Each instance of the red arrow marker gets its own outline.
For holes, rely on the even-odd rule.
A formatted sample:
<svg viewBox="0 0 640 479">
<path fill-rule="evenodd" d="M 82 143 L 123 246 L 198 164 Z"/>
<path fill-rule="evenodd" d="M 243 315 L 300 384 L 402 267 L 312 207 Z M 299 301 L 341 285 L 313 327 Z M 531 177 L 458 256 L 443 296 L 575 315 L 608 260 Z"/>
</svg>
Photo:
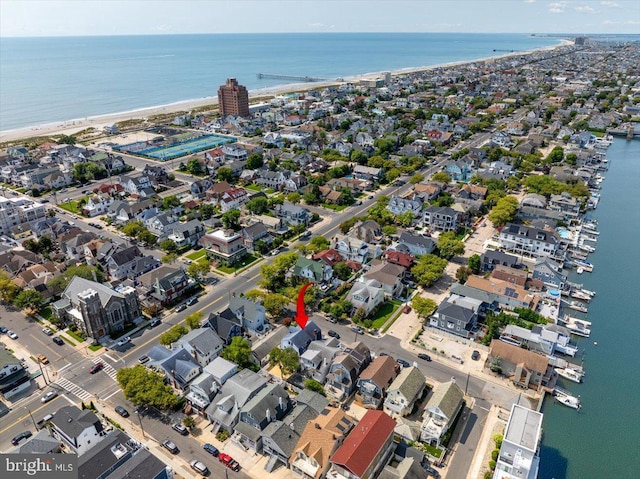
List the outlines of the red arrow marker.
<svg viewBox="0 0 640 479">
<path fill-rule="evenodd" d="M 314 282 L 309 282 L 304 285 L 301 289 L 298 296 L 297 303 L 297 307 L 295 321 L 303 330 L 306 326 L 309 318 L 305 310 L 304 296 L 306 291 Z"/>
</svg>

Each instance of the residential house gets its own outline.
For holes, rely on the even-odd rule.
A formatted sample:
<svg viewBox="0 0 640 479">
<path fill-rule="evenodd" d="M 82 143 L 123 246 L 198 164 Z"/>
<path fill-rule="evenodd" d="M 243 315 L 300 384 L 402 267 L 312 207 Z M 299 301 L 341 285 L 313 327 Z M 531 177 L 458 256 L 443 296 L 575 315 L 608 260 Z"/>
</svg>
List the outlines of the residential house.
<svg viewBox="0 0 640 479">
<path fill-rule="evenodd" d="M 256 242 L 261 241 L 268 245 L 272 244 L 273 238 L 264 223 L 258 221 L 242 229 L 243 244 L 247 250 L 252 253 L 256 252 Z"/>
<path fill-rule="evenodd" d="M 409 270 L 415 263 L 415 257 L 410 253 L 404 253 L 388 249 L 382 254 L 382 259 L 388 263 L 399 266 L 403 268 L 405 272 Z"/>
<path fill-rule="evenodd" d="M 250 370 L 245 368 L 241 370 L 227 380 L 211 403 L 206 409 L 207 418 L 213 425 L 212 432 L 217 433 L 221 428 L 232 434 L 238 421 L 241 408 L 261 390 L 267 385 L 266 379 Z"/>
<path fill-rule="evenodd" d="M 27 440 L 22 442 L 18 445 L 5 451 L 5 454 L 57 454 L 62 452 L 62 442 L 51 436 L 51 433 L 46 427 L 40 430 Z"/>
<path fill-rule="evenodd" d="M 274 207 L 274 211 L 277 217 L 281 219 L 285 223 L 293 225 L 307 225 L 311 219 L 311 214 L 309 210 L 305 208 L 289 203 L 285 203 Z"/>
<path fill-rule="evenodd" d="M 378 260 L 374 260 L 371 264 L 369 270 L 358 279 L 361 281 L 375 280 L 380 283 L 385 293 L 386 297 L 393 298 L 401 296 L 404 289 L 402 282 L 406 270 L 403 266 L 396 265 Z"/>
<path fill-rule="evenodd" d="M 97 194 L 90 196 L 82 210 L 83 215 L 90 217 L 93 217 L 106 214 L 110 205 L 114 202 L 114 198 L 110 196 L 102 194 Z"/>
<path fill-rule="evenodd" d="M 563 273 L 562 265 L 544 257 L 536 258 L 532 278 L 543 281 L 546 286 L 560 290 L 564 290 L 567 284 L 567 275 Z"/>
<path fill-rule="evenodd" d="M 220 207 L 221 212 L 224 213 L 233 209 L 240 209 L 249 201 L 250 197 L 249 193 L 243 188 L 229 188 L 221 194 L 218 200 Z"/>
<path fill-rule="evenodd" d="M 358 342 L 353 345 L 346 348 L 344 352 L 336 357 L 330 367 L 325 388 L 326 392 L 331 396 L 339 400 L 348 398 L 355 390 L 358 377 L 371 361 L 371 354 L 369 348 L 361 342 Z"/>
<path fill-rule="evenodd" d="M 178 217 L 171 211 L 162 213 L 156 208 L 150 208 L 148 211 L 150 215 L 142 220 L 144 224 L 150 232 L 159 237 L 167 236 L 171 233 L 173 225 L 178 221 Z"/>
<path fill-rule="evenodd" d="M 430 326 L 443 330 L 464 338 L 471 338 L 477 327 L 478 312 L 480 308 L 481 301 L 471 298 L 463 297 L 453 294 L 443 301 L 430 319 Z"/>
<path fill-rule="evenodd" d="M 362 418 L 343 443 L 336 451 L 331 458 L 331 468 L 327 474 L 327 478 L 338 479 L 373 479 L 386 464 L 395 447 L 393 440 L 396 421 L 383 412 L 370 410 Z"/>
<path fill-rule="evenodd" d="M 398 243 L 393 249 L 398 252 L 404 253 L 408 253 L 415 256 L 430 254 L 434 251 L 436 244 L 429 236 L 416 235 L 403 230 L 400 236 Z"/>
<path fill-rule="evenodd" d="M 56 413 L 50 421 L 51 425 L 51 433 L 53 437 L 59 440 L 74 453 L 80 456 L 84 454 L 96 444 L 102 440 L 106 433 L 100 420 L 93 411 L 86 409 L 82 410 L 76 406 L 62 406 Z"/>
<path fill-rule="evenodd" d="M 305 375 L 318 381 L 324 383 L 331 364 L 335 357 L 343 351 L 340 348 L 340 342 L 337 338 L 328 337 L 321 340 L 311 341 L 307 347 L 306 351 L 300 355 L 300 359 L 301 369 L 304 371 Z"/>
<path fill-rule="evenodd" d="M 205 196 L 205 192 L 209 190 L 213 184 L 209 178 L 203 178 L 205 179 L 200 179 L 193 182 L 190 186 L 189 190 L 191 194 L 194 198 L 202 198 Z"/>
<path fill-rule="evenodd" d="M 127 248 L 117 250 L 104 259 L 104 263 L 110 275 L 113 279 L 119 280 L 128 276 L 132 266 L 136 259 L 144 256 L 137 246 L 132 246 Z"/>
<path fill-rule="evenodd" d="M 281 420 L 276 420 L 267 425 L 262 432 L 263 453 L 270 458 L 264 470 L 271 471 L 280 463 L 289 466 L 289 459 L 294 449 L 297 444 L 306 425 L 318 417 L 326 408 L 329 404 L 328 400 L 319 394 L 305 389 L 301 394 L 296 397 L 296 403 L 291 412 Z"/>
<path fill-rule="evenodd" d="M 308 422 L 304 428 L 296 445 L 289 459 L 291 471 L 296 478 L 307 479 L 322 479 L 330 468 L 330 458 L 342 444 L 355 425 L 355 421 L 339 408 L 327 408 L 314 419 Z"/>
<path fill-rule="evenodd" d="M 520 255 L 526 255 L 534 258 L 543 257 L 549 257 L 553 259 L 561 259 L 564 255 L 564 251 L 560 244 L 560 239 L 557 233 L 527 226 L 508 223 L 502 230 L 499 235 L 499 241 L 500 247 L 507 251 Z"/>
<path fill-rule="evenodd" d="M 492 369 L 499 368 L 502 375 L 508 378 L 517 386 L 530 389 L 538 390 L 549 383 L 554 373 L 547 357 L 511 344 L 498 340 L 493 339 L 491 343 L 489 351 L 488 363 Z"/>
<path fill-rule="evenodd" d="M 242 321 L 228 308 L 218 314 L 210 313 L 207 319 L 202 324 L 207 327 L 211 328 L 224 342 L 226 345 L 230 344 L 234 336 L 242 336 Z"/>
<path fill-rule="evenodd" d="M 480 272 L 491 272 L 496 266 L 501 265 L 516 269 L 519 263 L 518 257 L 499 251 L 486 249 L 481 256 L 481 267 Z"/>
<path fill-rule="evenodd" d="M 450 160 L 444 163 L 444 172 L 450 177 L 452 181 L 457 182 L 468 182 L 474 174 L 473 163 L 464 159 L 460 159 L 458 160 Z"/>
<path fill-rule="evenodd" d="M 272 421 L 281 420 L 289 413 L 292 408 L 292 404 L 288 394 L 280 384 L 268 384 L 254 396 L 240 409 L 239 420 L 234 429 L 234 433 L 232 437 L 232 442 L 238 443 L 245 448 L 249 448 L 257 452 L 262 451 L 262 432 Z"/>
<path fill-rule="evenodd" d="M 371 167 L 362 165 L 356 165 L 353 170 L 353 178 L 357 179 L 370 181 L 375 182 L 379 181 L 382 177 L 384 171 L 380 168 Z"/>
<path fill-rule="evenodd" d="M 457 231 L 459 224 L 459 212 L 452 208 L 445 206 L 441 207 L 435 206 L 429 206 L 424 211 L 424 224 L 432 231 L 442 231 L 440 232 Z"/>
<path fill-rule="evenodd" d="M 400 366 L 392 356 L 377 356 L 361 374 L 357 381 L 356 400 L 366 408 L 378 409 L 383 401 L 387 390 L 400 371 Z"/>
<path fill-rule="evenodd" d="M 337 250 L 331 248 L 326 250 L 325 250 L 315 254 L 312 257 L 313 260 L 320 261 L 324 262 L 327 265 L 333 268 L 333 266 L 339 262 L 345 261 L 344 259 Z"/>
<path fill-rule="evenodd" d="M 512 325 L 507 325 L 501 334 L 499 340 L 549 357 L 557 353 L 561 353 L 568 356 L 575 356 L 578 350 L 571 342 L 571 333 L 567 328 L 553 324 L 535 325 L 531 330 L 523 327 Z"/>
<path fill-rule="evenodd" d="M 58 239 L 60 249 L 69 260 L 77 260 L 84 256 L 84 245 L 85 245 L 96 239 L 96 235 L 91 232 L 83 232 L 77 229 L 75 230 L 70 230 L 68 234 Z"/>
<path fill-rule="evenodd" d="M 179 389 L 186 392 L 191 381 L 192 381 L 201 374 L 202 368 L 194 359 L 187 349 L 181 347 L 177 347 L 173 349 L 168 349 L 162 346 L 154 346 L 147 355 L 150 359 L 149 366 L 153 366 L 156 370 L 162 372 L 174 388 Z"/>
<path fill-rule="evenodd" d="M 144 175 L 135 178 L 123 176 L 119 176 L 119 182 L 122 186 L 124 190 L 131 195 L 148 196 L 149 191 L 154 194 L 153 186 L 148 176 Z"/>
<path fill-rule="evenodd" d="M 240 321 L 244 330 L 253 332 L 262 333 L 267 326 L 265 307 L 243 296 L 239 296 L 233 295 L 228 308 Z"/>
<path fill-rule="evenodd" d="M 346 261 L 354 261 L 358 263 L 363 264 L 373 258 L 380 256 L 381 250 L 378 245 L 372 246 L 360 239 L 350 236 L 336 235 L 333 239 L 333 247 Z"/>
<path fill-rule="evenodd" d="M 386 208 L 392 213 L 396 215 L 403 214 L 408 212 L 412 214 L 414 219 L 420 219 L 422 215 L 423 205 L 423 199 L 414 193 L 411 197 L 401 197 L 394 195 L 392 195 Z"/>
<path fill-rule="evenodd" d="M 10 400 L 16 395 L 31 387 L 31 379 L 30 374 L 19 359 L 14 356 L 8 349 L 0 348 L 0 392 L 6 400 Z"/>
<path fill-rule="evenodd" d="M 347 300 L 352 304 L 354 310 L 363 309 L 365 317 L 369 316 L 375 309 L 385 301 L 385 291 L 382 284 L 378 280 L 372 279 L 355 282 L 347 296 Z"/>
<path fill-rule="evenodd" d="M 538 474 L 540 462 L 539 449 L 542 433 L 543 414 L 518 404 L 512 404 L 511 412 L 506 426 L 492 479 L 505 479 L 536 478 Z"/>
<path fill-rule="evenodd" d="M 455 421 L 463 406 L 464 393 L 454 381 L 442 383 L 435 387 L 433 393 L 426 406 L 423 415 L 423 421 L 421 427 L 421 441 L 430 445 L 439 446 L 443 437 L 451 427 Z"/>
<path fill-rule="evenodd" d="M 333 268 L 321 261 L 311 260 L 303 257 L 299 257 L 294 267 L 293 274 L 295 277 L 304 278 L 316 283 L 324 283 L 330 281 L 333 276 Z"/>
<path fill-rule="evenodd" d="M 61 299 L 52 304 L 52 310 L 55 316 L 63 320 L 73 322 L 79 329 L 85 333 L 90 341 L 96 342 L 105 335 L 124 330 L 125 323 L 132 323 L 142 316 L 141 306 L 136 290 L 128 286 L 122 286 L 115 290 L 100 283 L 75 276 L 68 285 L 62 294 Z"/>
<path fill-rule="evenodd" d="M 177 341 L 176 346 L 185 349 L 195 360 L 203 368 L 219 356 L 224 346 L 224 341 L 210 328 L 206 327 L 202 327 L 190 331 L 184 336 Z"/>
<path fill-rule="evenodd" d="M 169 175 L 165 167 L 161 166 L 156 166 L 147 164 L 143 170 L 142 175 L 147 177 L 151 182 L 153 187 L 156 187 L 167 184 L 169 181 Z"/>
<path fill-rule="evenodd" d="M 403 417 L 411 414 L 418 399 L 422 397 L 426 386 L 426 379 L 423 373 L 416 367 L 410 367 L 408 368 L 403 368 L 393 382 L 388 388 L 386 397 L 384 401 L 383 408 L 384 412 L 393 417 Z"/>
<path fill-rule="evenodd" d="M 548 208 L 552 211 L 561 212 L 566 220 L 576 219 L 580 214 L 581 203 L 567 192 L 564 192 L 558 195 L 551 195 L 548 204 Z"/>
<path fill-rule="evenodd" d="M 281 349 L 291 348 L 301 355 L 305 352 L 312 341 L 319 341 L 321 338 L 321 330 L 313 321 L 309 321 L 304 328 L 297 326 L 290 326 L 287 335 L 282 340 L 280 345 Z"/>
<path fill-rule="evenodd" d="M 384 235 L 383 235 L 381 226 L 374 220 L 366 220 L 358 223 L 354 226 L 355 232 L 355 236 L 359 239 L 367 243 L 372 244 L 376 244 L 382 241 Z"/>
<path fill-rule="evenodd" d="M 535 307 L 539 299 L 522 287 L 507 281 L 500 280 L 493 278 L 485 278 L 475 275 L 471 275 L 467 280 L 464 286 L 493 294 L 495 298 L 502 306 L 510 309 L 517 308 L 528 308 Z"/>
<path fill-rule="evenodd" d="M 224 264 L 233 264 L 246 256 L 247 250 L 243 243 L 243 235 L 230 229 L 224 230 L 220 229 L 203 235 L 198 242 L 207 249 L 208 255 L 212 256 L 215 260 L 222 262 Z"/>
<path fill-rule="evenodd" d="M 175 223 L 168 227 L 171 232 L 167 237 L 167 238 L 173 241 L 180 248 L 188 245 L 195 246 L 206 231 L 202 223 L 198 219 L 193 219 L 184 223 Z"/>
</svg>

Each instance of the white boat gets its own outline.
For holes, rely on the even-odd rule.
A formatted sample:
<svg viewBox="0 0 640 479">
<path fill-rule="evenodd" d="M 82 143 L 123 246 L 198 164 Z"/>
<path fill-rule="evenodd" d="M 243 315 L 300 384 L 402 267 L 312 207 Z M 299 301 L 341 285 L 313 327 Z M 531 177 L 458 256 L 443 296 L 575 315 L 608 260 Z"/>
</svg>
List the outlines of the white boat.
<svg viewBox="0 0 640 479">
<path fill-rule="evenodd" d="M 588 312 L 588 308 L 582 303 L 578 301 L 571 301 L 568 305 L 569 308 L 572 309 L 582 312 L 586 313 Z"/>
<path fill-rule="evenodd" d="M 587 302 L 591 300 L 591 296 L 585 293 L 580 290 L 573 290 L 570 295 L 572 297 L 579 300 Z"/>
<path fill-rule="evenodd" d="M 581 291 L 586 294 L 593 298 L 596 294 L 596 292 L 591 290 L 588 290 L 583 288 Z"/>
<path fill-rule="evenodd" d="M 590 332 L 591 322 L 584 320 L 565 315 L 562 319 L 558 319 L 558 323 L 563 323 L 565 326 L 572 334 L 583 337 L 590 337 Z"/>
<path fill-rule="evenodd" d="M 582 274 L 584 273 L 584 269 L 583 267 L 579 267 L 578 269 L 577 267 L 577 274 Z"/>
<path fill-rule="evenodd" d="M 563 368 L 554 368 L 555 372 L 560 376 L 577 383 L 582 383 L 582 378 L 584 374 L 580 371 L 576 369 L 568 367 Z"/>
<path fill-rule="evenodd" d="M 556 393 L 554 397 L 560 403 L 566 406 L 574 409 L 579 410 L 581 406 L 579 397 L 575 397 L 570 395 L 560 393 Z"/>
<path fill-rule="evenodd" d="M 596 249 L 593 247 L 585 244 L 581 244 L 577 247 L 581 250 L 586 252 L 591 253 L 595 252 Z"/>
<path fill-rule="evenodd" d="M 574 260 L 574 264 L 575 263 L 577 267 L 581 267 L 585 270 L 583 271 L 591 272 L 593 269 L 593 265 L 590 263 L 586 261 L 582 260 Z"/>
<path fill-rule="evenodd" d="M 591 222 L 587 222 L 582 224 L 583 227 L 590 230 L 595 231 L 597 230 L 597 223 Z"/>
</svg>

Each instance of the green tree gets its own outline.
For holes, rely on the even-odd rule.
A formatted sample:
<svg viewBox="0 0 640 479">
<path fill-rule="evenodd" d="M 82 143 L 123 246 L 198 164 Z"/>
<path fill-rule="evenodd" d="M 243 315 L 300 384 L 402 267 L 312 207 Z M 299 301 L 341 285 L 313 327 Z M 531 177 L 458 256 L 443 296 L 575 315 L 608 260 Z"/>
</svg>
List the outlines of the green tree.
<svg viewBox="0 0 640 479">
<path fill-rule="evenodd" d="M 336 276 L 341 280 L 345 281 L 351 276 L 352 272 L 351 268 L 347 264 L 345 261 L 340 261 L 334 265 L 333 271 Z"/>
<path fill-rule="evenodd" d="M 445 232 L 440 235 L 437 242 L 437 246 L 439 253 L 440 257 L 449 260 L 455 256 L 464 254 L 465 248 L 464 244 L 461 240 L 456 237 L 454 232 Z"/>
<path fill-rule="evenodd" d="M 160 409 L 174 409 L 179 403 L 179 398 L 173 391 L 171 385 L 165 383 L 165 379 L 163 375 L 147 368 L 142 365 L 137 365 L 131 368 L 122 368 L 117 371 L 117 381 L 124 393 L 126 399 L 130 401 L 137 406 L 151 406 Z"/>
<path fill-rule="evenodd" d="M 164 198 L 163 197 L 162 203 L 162 207 L 165 211 L 166 210 L 179 206 L 181 203 L 179 198 L 175 195 L 171 195 Z"/>
<path fill-rule="evenodd" d="M 248 201 L 246 205 L 247 210 L 256 215 L 262 214 L 268 212 L 269 208 L 268 200 L 267 198 L 258 196 Z"/>
<path fill-rule="evenodd" d="M 285 310 L 289 303 L 289 299 L 285 296 L 277 293 L 270 293 L 264 296 L 263 305 L 267 313 L 268 313 L 273 317 L 277 317 L 281 315 Z"/>
<path fill-rule="evenodd" d="M 564 150 L 561 146 L 557 146 L 552 149 L 552 150 L 547 157 L 546 160 L 547 163 L 559 163 L 563 161 L 564 157 Z"/>
<path fill-rule="evenodd" d="M 260 269 L 261 271 L 262 279 L 259 284 L 264 288 L 272 292 L 276 292 L 283 288 L 286 283 L 285 276 L 288 270 L 297 263 L 298 255 L 294 252 L 287 252 L 279 255 L 273 263 L 261 265 Z"/>
<path fill-rule="evenodd" d="M 138 236 L 139 233 L 145 229 L 144 225 L 143 225 L 142 221 L 131 221 L 122 227 L 122 231 L 125 235 L 133 238 Z"/>
<path fill-rule="evenodd" d="M 417 173 L 413 175 L 412 175 L 408 182 L 411 184 L 417 184 L 421 183 L 424 179 L 425 178 L 423 174 Z"/>
<path fill-rule="evenodd" d="M 185 322 L 188 328 L 191 330 L 197 329 L 201 327 L 201 323 L 203 315 L 202 311 L 197 311 L 190 314 L 185 317 Z"/>
<path fill-rule="evenodd" d="M 468 278 L 472 273 L 472 269 L 467 266 L 462 265 L 457 269 L 456 274 L 456 279 L 462 284 L 466 283 L 466 282 Z"/>
<path fill-rule="evenodd" d="M 214 206 L 208 203 L 204 203 L 202 204 L 201 204 L 198 210 L 201 217 L 204 220 L 211 218 L 215 212 Z"/>
<path fill-rule="evenodd" d="M 435 310 L 436 310 L 437 306 L 436 302 L 434 300 L 417 295 L 412 298 L 412 306 L 417 315 L 422 318 L 426 318 L 432 315 Z"/>
<path fill-rule="evenodd" d="M 414 215 L 412 211 L 406 211 L 404 212 L 396 215 L 396 223 L 403 227 L 408 227 L 412 224 L 414 219 Z"/>
<path fill-rule="evenodd" d="M 210 261 L 205 259 L 206 260 L 200 260 L 193 262 L 189 264 L 186 271 L 188 275 L 197 281 L 200 281 L 202 277 L 206 275 L 210 270 L 210 265 L 211 267 Z"/>
<path fill-rule="evenodd" d="M 15 297 L 13 303 L 17 308 L 22 309 L 28 308 L 35 311 L 39 311 L 44 304 L 44 298 L 42 294 L 37 291 L 29 289 L 26 289 L 19 292 Z"/>
<path fill-rule="evenodd" d="M 441 278 L 448 262 L 444 259 L 432 254 L 429 254 L 420 256 L 415 266 L 411 270 L 418 283 L 424 287 L 429 287 Z"/>
<path fill-rule="evenodd" d="M 468 258 L 467 264 L 473 273 L 473 274 L 477 274 L 480 272 L 481 266 L 481 259 L 480 255 L 476 254 L 474 254 Z"/>
<path fill-rule="evenodd" d="M 389 183 L 393 183 L 397 178 L 401 176 L 401 171 L 397 168 L 392 168 L 385 173 L 385 177 L 386 179 Z"/>
<path fill-rule="evenodd" d="M 160 242 L 159 246 L 161 250 L 170 253 L 174 252 L 178 250 L 176 243 L 172 240 L 167 239 Z"/>
<path fill-rule="evenodd" d="M 187 428 L 191 430 L 195 425 L 196 424 L 195 419 L 191 416 L 185 416 L 183 420 L 183 425 Z"/>
<path fill-rule="evenodd" d="M 223 358 L 238 365 L 240 369 L 252 367 L 253 366 L 251 345 L 248 341 L 240 336 L 235 336 L 227 347 L 224 348 L 221 354 Z"/>
<path fill-rule="evenodd" d="M 264 163 L 263 157 L 261 154 L 253 153 L 247 158 L 246 169 L 251 170 L 253 170 L 258 169 L 262 167 Z"/>
<path fill-rule="evenodd" d="M 300 369 L 300 361 L 298 353 L 292 348 L 286 348 L 282 349 L 278 347 L 274 347 L 269 354 L 269 361 L 272 366 L 278 365 L 283 375 L 284 376 L 288 376 Z"/>
<path fill-rule="evenodd" d="M 389 236 L 396 235 L 398 230 L 396 226 L 394 225 L 387 225 L 381 228 L 384 235 Z"/>
<path fill-rule="evenodd" d="M 233 171 L 229 167 L 225 167 L 223 166 L 218 169 L 216 175 L 218 180 L 223 181 L 230 181 L 233 176 Z"/>
<path fill-rule="evenodd" d="M 204 168 L 197 158 L 193 158 L 187 162 L 187 170 L 193 175 L 202 175 L 204 172 Z"/>
<path fill-rule="evenodd" d="M 519 204 L 517 198 L 510 196 L 505 196 L 499 200 L 488 215 L 487 218 L 497 227 L 504 226 L 505 224 L 514 220 L 517 213 Z"/>
<path fill-rule="evenodd" d="M 12 303 L 17 295 L 20 291 L 20 288 L 15 284 L 4 270 L 0 269 L 0 297 L 4 303 Z"/>
<path fill-rule="evenodd" d="M 443 171 L 441 171 L 434 174 L 431 179 L 434 181 L 436 181 L 445 183 L 449 183 L 451 180 L 450 176 L 446 173 Z"/>
<path fill-rule="evenodd" d="M 62 292 L 66 288 L 75 275 L 85 279 L 96 281 L 100 283 L 105 282 L 105 276 L 103 272 L 96 267 L 85 265 L 74 265 L 68 267 L 62 274 L 54 278 L 48 283 L 48 287 L 51 289 Z"/>
<path fill-rule="evenodd" d="M 176 253 L 172 252 L 161 257 L 161 262 L 164 264 L 172 264 L 177 260 L 178 256 Z"/>
<path fill-rule="evenodd" d="M 222 215 L 221 219 L 223 224 L 225 228 L 229 229 L 238 230 L 240 227 L 239 221 L 241 214 L 238 209 L 232 209 L 227 211 Z"/>
<path fill-rule="evenodd" d="M 183 336 L 188 333 L 188 329 L 182 325 L 175 325 L 170 329 L 163 333 L 159 338 L 159 342 L 161 345 L 168 346 L 177 341 Z"/>
<path fill-rule="evenodd" d="M 304 381 L 304 388 L 318 393 L 322 395 L 322 396 L 326 396 L 326 391 L 325 393 L 324 386 L 320 382 L 314 379 L 308 379 Z"/>
<path fill-rule="evenodd" d="M 293 204 L 297 204 L 301 202 L 302 196 L 297 192 L 292 192 L 287 195 L 287 201 Z"/>
<path fill-rule="evenodd" d="M 328 239 L 323 236 L 314 236 L 309 242 L 306 249 L 310 253 L 317 253 L 325 250 L 329 247 L 330 243 Z"/>
<path fill-rule="evenodd" d="M 146 228 L 138 234 L 138 239 L 148 245 L 153 246 L 157 241 L 157 237 L 147 229 Z"/>
</svg>

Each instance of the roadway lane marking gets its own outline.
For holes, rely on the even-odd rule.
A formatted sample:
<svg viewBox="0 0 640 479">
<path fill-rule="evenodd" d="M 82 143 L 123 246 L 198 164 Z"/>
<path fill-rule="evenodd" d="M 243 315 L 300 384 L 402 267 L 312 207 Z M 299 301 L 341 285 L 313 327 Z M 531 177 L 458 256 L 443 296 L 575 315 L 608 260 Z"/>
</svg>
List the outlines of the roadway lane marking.
<svg viewBox="0 0 640 479">
<path fill-rule="evenodd" d="M 49 405 L 53 402 L 57 401 L 62 398 L 62 396 L 58 396 L 52 401 L 48 403 L 43 404 L 35 410 L 30 410 L 31 414 L 35 414 Z M 17 425 L 30 416 L 28 415 L 30 414 L 26 414 L 16 421 L 5 428 L 2 430 L 7 430 Z M 15 406 L 17 403 L 13 405 L 13 409 L 16 410 Z"/>
<path fill-rule="evenodd" d="M 66 369 L 74 364 L 75 363 L 68 363 L 67 365 L 59 369 L 58 368 L 58 373 L 59 373 Z"/>
<path fill-rule="evenodd" d="M 93 395 L 79 386 L 65 378 L 60 377 L 53 383 L 58 385 L 64 389 L 64 390 L 73 394 L 80 398 L 82 401 L 87 400 L 93 397 Z"/>
<path fill-rule="evenodd" d="M 117 363 L 117 360 L 116 360 L 109 355 L 107 354 L 109 353 L 105 353 L 102 355 L 106 357 L 110 360 L 115 363 Z"/>
<path fill-rule="evenodd" d="M 102 397 L 101 399 L 102 401 L 106 401 L 113 396 L 119 393 L 121 391 L 118 389 L 117 388 L 114 392 L 105 397 Z"/>
</svg>

